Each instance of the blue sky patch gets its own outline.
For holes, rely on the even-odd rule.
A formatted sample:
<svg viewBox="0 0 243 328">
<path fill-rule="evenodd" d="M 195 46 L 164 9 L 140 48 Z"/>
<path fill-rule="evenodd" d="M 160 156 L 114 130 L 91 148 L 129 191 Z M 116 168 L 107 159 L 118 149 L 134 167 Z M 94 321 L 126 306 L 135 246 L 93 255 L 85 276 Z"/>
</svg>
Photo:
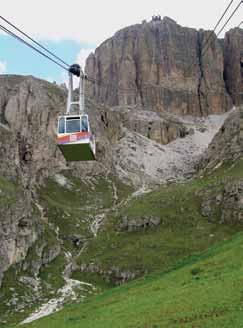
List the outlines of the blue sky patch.
<svg viewBox="0 0 243 328">
<path fill-rule="evenodd" d="M 37 53 L 25 45 L 10 37 L 5 35 L 0 35 L 0 62 L 6 63 L 6 74 L 34 75 L 34 76 L 51 81 L 54 80 L 59 83 L 63 82 L 65 76 L 65 72 L 64 70 Z M 66 40 L 64 41 L 41 41 L 42 44 L 66 62 L 72 64 L 76 61 L 79 53 L 81 49 L 90 49 L 95 48 L 95 45 L 85 44 L 70 40 Z"/>
</svg>

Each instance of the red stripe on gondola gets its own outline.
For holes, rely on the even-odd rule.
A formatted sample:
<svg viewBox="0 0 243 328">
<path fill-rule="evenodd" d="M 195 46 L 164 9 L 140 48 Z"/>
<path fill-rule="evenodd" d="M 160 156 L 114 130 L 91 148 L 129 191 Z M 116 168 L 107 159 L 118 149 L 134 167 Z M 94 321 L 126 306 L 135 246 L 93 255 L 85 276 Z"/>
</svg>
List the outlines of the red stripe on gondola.
<svg viewBox="0 0 243 328">
<path fill-rule="evenodd" d="M 87 132 L 77 132 L 79 133 L 75 133 L 68 135 L 60 137 L 57 138 L 57 143 L 59 144 L 63 144 L 65 143 L 78 141 L 85 138 L 89 138 L 91 137 L 91 133 Z"/>
</svg>

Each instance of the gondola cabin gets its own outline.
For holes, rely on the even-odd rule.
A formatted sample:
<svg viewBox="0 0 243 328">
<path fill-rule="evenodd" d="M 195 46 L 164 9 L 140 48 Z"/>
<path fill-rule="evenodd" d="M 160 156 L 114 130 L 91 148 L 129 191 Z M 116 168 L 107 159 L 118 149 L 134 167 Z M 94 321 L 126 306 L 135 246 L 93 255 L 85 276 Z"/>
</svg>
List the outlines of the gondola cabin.
<svg viewBox="0 0 243 328">
<path fill-rule="evenodd" d="M 88 114 L 78 115 L 68 115 L 59 116 L 58 122 L 57 143 L 63 155 L 67 161 L 90 161 L 95 160 L 95 141 L 94 137 L 91 132 L 89 123 Z"/>
</svg>

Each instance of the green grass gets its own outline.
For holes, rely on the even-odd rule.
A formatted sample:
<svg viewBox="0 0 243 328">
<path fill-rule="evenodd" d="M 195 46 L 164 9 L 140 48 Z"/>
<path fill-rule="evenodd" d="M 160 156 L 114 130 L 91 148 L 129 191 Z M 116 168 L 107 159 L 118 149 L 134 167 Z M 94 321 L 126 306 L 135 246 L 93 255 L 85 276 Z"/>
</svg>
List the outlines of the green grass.
<svg viewBox="0 0 243 328">
<path fill-rule="evenodd" d="M 71 278 L 77 280 L 82 281 L 93 284 L 100 289 L 99 290 L 98 292 L 103 291 L 109 289 L 113 287 L 113 284 L 109 282 L 109 281 L 102 278 L 102 276 L 94 272 L 88 273 L 76 271 L 75 270 L 72 274 Z"/>
<path fill-rule="evenodd" d="M 94 262 L 104 274 L 99 275 L 98 273 L 90 275 L 87 281 L 98 285 L 102 288 L 118 282 L 113 273 L 107 274 L 111 267 L 117 268 L 121 271 L 135 272 L 137 277 L 141 276 L 146 273 L 167 269 L 179 260 L 204 250 L 217 242 L 227 239 L 240 229 L 237 225 L 220 225 L 220 208 L 215 207 L 212 223 L 201 215 L 201 203 L 204 198 L 221 192 L 226 182 L 235 179 L 243 178 L 243 163 L 242 159 L 236 165 L 226 164 L 212 174 L 181 184 L 173 184 L 161 187 L 156 191 L 130 200 L 126 206 L 122 205 L 113 210 L 114 200 L 114 189 L 112 183 L 116 186 L 118 197 L 116 204 L 125 199 L 131 194 L 132 189 L 122 184 L 119 180 L 99 178 L 90 183 L 65 174 L 70 184 L 69 188 L 60 186 L 54 179 L 49 179 L 45 187 L 40 192 L 41 201 L 47 210 L 47 216 L 50 223 L 59 228 L 59 236 L 64 242 L 64 249 L 72 252 L 74 256 L 78 254 L 83 245 L 88 242 L 88 246 L 77 260 L 79 265 Z M 159 217 L 163 223 L 158 227 L 134 232 L 120 231 L 118 227 L 121 220 L 125 215 L 130 219 L 151 216 Z M 93 238 L 89 226 L 91 217 L 108 209 L 106 220 L 97 237 Z M 78 246 L 73 244 L 72 236 L 76 236 L 77 234 L 81 241 Z M 88 273 L 81 274 L 87 278 Z M 79 271 L 73 274 L 81 275 Z"/>
<path fill-rule="evenodd" d="M 42 300 L 40 296 L 39 300 L 33 299 L 33 291 L 31 287 L 25 284 L 22 284 L 19 280 L 20 276 L 28 275 L 22 272 L 20 265 L 13 265 L 5 274 L 2 284 L 0 295 L 0 327 L 5 327 L 7 324 L 12 326 L 17 322 L 22 321 L 27 316 L 34 311 L 36 305 L 40 305 L 43 300 Z M 16 305 L 13 304 L 8 304 L 13 297 L 17 299 L 17 300 Z M 25 303 L 25 307 L 17 310 L 15 306 L 21 304 Z M 26 303 L 25 300 L 33 300 L 30 302 Z M 3 325 L 3 322 L 8 323 Z"/>
<path fill-rule="evenodd" d="M 127 205 L 122 207 L 115 213 L 111 213 L 108 219 L 96 238 L 91 240 L 86 250 L 78 260 L 79 264 L 95 263 L 106 276 L 111 266 L 117 267 L 122 271 L 129 271 L 136 272 L 137 276 L 140 276 L 147 272 L 153 272 L 159 270 L 167 269 L 179 260 L 195 253 L 199 253 L 216 243 L 227 239 L 242 228 L 239 224 L 225 225 L 219 224 L 221 211 L 220 206 L 214 205 L 213 212 L 213 217 L 210 221 L 201 215 L 201 204 L 203 199 L 217 195 L 222 192 L 225 184 L 229 181 L 238 180 L 243 177 L 243 160 L 232 166 L 228 164 L 223 166 L 212 174 L 181 184 L 172 184 L 168 186 L 162 187 L 155 191 L 137 198 L 133 198 Z M 118 228 L 123 216 L 129 219 L 140 218 L 148 216 L 160 217 L 162 223 L 160 226 L 132 232 L 122 231 Z M 114 275 L 110 274 L 110 280 L 116 282 Z"/>
<path fill-rule="evenodd" d="M 61 273 L 64 271 L 66 262 L 64 256 L 62 253 L 56 257 L 52 262 L 44 267 L 42 267 L 39 276 L 44 283 L 50 285 L 52 291 L 56 291 L 63 286 L 65 282 Z M 48 292 L 46 292 L 45 294 L 46 298 L 48 296 Z"/>
<path fill-rule="evenodd" d="M 89 213 L 97 212 L 99 210 L 110 208 L 113 204 L 113 189 L 112 185 L 113 183 L 117 186 L 118 192 L 118 196 L 120 200 L 126 197 L 133 190 L 116 179 L 106 178 L 101 177 L 91 180 L 87 180 L 83 181 L 66 173 L 65 175 L 68 180 L 69 186 L 62 187 L 53 179 L 48 180 L 45 187 L 40 190 L 41 199 L 49 205 L 59 208 L 66 211 L 83 211 L 87 208 Z"/>
<path fill-rule="evenodd" d="M 10 206 L 16 202 L 18 193 L 22 191 L 16 182 L 13 182 L 4 177 L 0 176 L 0 203 L 1 207 L 6 207 Z"/>
<path fill-rule="evenodd" d="M 57 243 L 55 230 L 61 240 L 62 255 L 41 270 L 40 278 L 55 289 L 61 286 L 63 282 L 60 276 L 64 265 L 63 253 L 70 250 L 78 265 L 94 263 L 100 272 L 80 272 L 79 266 L 73 274 L 72 278 L 95 284 L 99 289 L 108 291 L 97 297 L 93 297 L 80 305 L 67 306 L 63 312 L 29 326 L 37 328 L 46 326 L 52 328 L 59 327 L 149 327 L 217 327 L 208 325 L 208 321 L 216 319 L 218 324 L 221 317 L 227 316 L 226 323 L 234 317 L 230 312 L 238 311 L 238 304 L 235 297 L 236 289 L 226 284 L 225 293 L 229 296 L 220 298 L 218 290 L 223 287 L 227 277 L 232 280 L 237 280 L 236 272 L 239 268 L 240 252 L 236 251 L 243 241 L 243 237 L 241 233 L 231 241 L 227 241 L 243 227 L 238 224 L 220 224 L 221 208 L 214 203 L 213 217 L 209 220 L 201 215 L 201 204 L 203 200 L 217 195 L 222 192 L 226 183 L 243 179 L 243 159 L 233 166 L 229 163 L 212 173 L 185 183 L 163 186 L 152 192 L 139 197 L 131 197 L 128 202 L 124 202 L 131 194 L 133 190 L 114 178 L 98 178 L 93 181 L 82 181 L 65 173 L 70 185 L 62 188 L 53 178 L 48 180 L 45 187 L 40 190 L 40 202 L 48 219 L 47 231 L 42 235 L 48 240 L 46 251 Z M 151 216 L 161 218 L 161 224 L 157 227 L 141 229 L 137 231 L 129 232 L 120 228 L 121 218 L 126 217 L 130 220 Z M 117 271 L 135 273 L 137 277 L 146 277 L 118 288 L 111 288 L 122 280 L 116 275 Z M 92 235 L 89 226 L 94 216 L 105 212 L 106 218 L 96 238 Z M 72 239 L 76 236 L 81 239 L 79 245 L 75 245 Z M 237 311 L 229 306 L 229 297 L 237 307 Z M 212 304 L 208 306 L 206 297 L 212 297 Z M 233 249 L 237 258 L 230 261 L 230 256 L 234 257 Z M 86 246 L 80 256 L 80 251 L 85 244 Z M 113 198 L 116 193 L 119 199 Z M 30 252 L 30 259 L 34 254 Z"/>
<path fill-rule="evenodd" d="M 61 186 L 53 179 L 48 180 L 45 187 L 40 190 L 40 201 L 46 209 L 49 223 L 52 223 L 54 226 L 59 228 L 59 236 L 64 242 L 64 246 L 65 250 L 72 251 L 72 253 L 79 252 L 86 240 L 92 238 L 92 234 L 90 230 L 90 223 L 95 215 L 108 209 L 111 209 L 114 204 L 114 196 L 113 183 L 117 186 L 118 201 L 120 201 L 128 196 L 128 195 L 133 189 L 114 179 L 108 178 L 98 178 L 91 181 L 87 180 L 83 181 L 72 176 L 66 173 L 66 177 L 69 183 L 69 186 Z M 82 240 L 78 247 L 74 246 L 72 236 L 78 236 Z"/>
<path fill-rule="evenodd" d="M 243 314 L 243 264 L 242 260 L 243 244 L 243 234 L 239 233 L 230 240 L 218 244 L 200 255 L 189 258 L 182 262 L 166 273 L 158 273 L 113 289 L 92 298 L 83 303 L 68 306 L 58 313 L 25 326 L 32 328 L 40 328 L 44 327 L 53 328 L 111 328 L 115 327 L 130 328 L 196 327 L 207 328 L 225 327 L 238 328 L 242 326 Z"/>
</svg>

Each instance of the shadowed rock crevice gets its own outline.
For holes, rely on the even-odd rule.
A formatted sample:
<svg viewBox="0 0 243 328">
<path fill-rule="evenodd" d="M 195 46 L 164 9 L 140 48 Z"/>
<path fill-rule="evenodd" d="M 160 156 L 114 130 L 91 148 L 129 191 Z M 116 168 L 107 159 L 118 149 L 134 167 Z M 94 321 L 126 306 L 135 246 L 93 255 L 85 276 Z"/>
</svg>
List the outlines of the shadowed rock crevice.
<svg viewBox="0 0 243 328">
<path fill-rule="evenodd" d="M 201 92 L 202 81 L 204 77 L 203 67 L 202 60 L 203 62 L 202 53 L 202 44 L 203 46 L 202 39 L 202 35 L 199 31 L 198 36 L 198 58 L 199 72 L 198 87 L 197 87 L 199 103 L 200 114 L 203 115 L 202 100 L 203 95 Z"/>
</svg>

